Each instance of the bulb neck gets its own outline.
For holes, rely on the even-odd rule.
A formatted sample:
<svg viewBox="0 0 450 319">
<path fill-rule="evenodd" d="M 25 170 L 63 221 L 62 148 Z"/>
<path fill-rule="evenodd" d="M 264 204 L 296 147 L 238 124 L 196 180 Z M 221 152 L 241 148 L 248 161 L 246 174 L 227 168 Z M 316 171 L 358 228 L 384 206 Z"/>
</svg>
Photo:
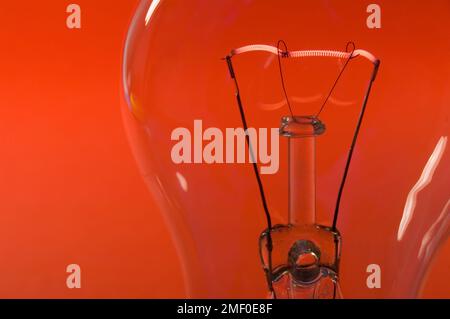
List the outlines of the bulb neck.
<svg viewBox="0 0 450 319">
<path fill-rule="evenodd" d="M 325 126 L 318 118 L 308 116 L 283 117 L 281 123 L 280 134 L 288 139 L 288 191 L 289 199 L 288 208 L 289 224 L 294 225 L 314 225 L 316 221 L 316 170 L 315 166 L 316 142 L 316 136 L 321 135 L 325 130 Z"/>
</svg>

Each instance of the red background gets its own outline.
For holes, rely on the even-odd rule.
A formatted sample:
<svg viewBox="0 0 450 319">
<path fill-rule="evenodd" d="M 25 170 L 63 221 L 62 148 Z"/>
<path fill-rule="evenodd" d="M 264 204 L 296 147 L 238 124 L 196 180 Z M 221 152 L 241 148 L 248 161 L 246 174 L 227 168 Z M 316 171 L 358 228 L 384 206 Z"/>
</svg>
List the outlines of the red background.
<svg viewBox="0 0 450 319">
<path fill-rule="evenodd" d="M 124 132 L 120 109 L 121 67 L 123 41 L 137 1 L 77 1 L 82 10 L 82 30 L 69 30 L 66 26 L 66 7 L 70 2 L 53 0 L 36 2 L 3 1 L 0 5 L 0 36 L 2 40 L 0 84 L 0 143 L 1 147 L 0 176 L 0 297 L 44 298 L 49 297 L 71 298 L 76 297 L 184 297 L 184 289 L 175 251 L 165 225 L 137 169 Z M 448 242 L 436 262 L 425 290 L 425 296 L 450 297 L 447 280 L 450 261 L 450 246 Z M 82 289 L 68 289 L 66 285 L 66 266 L 73 263 L 80 264 L 82 271 Z"/>
<path fill-rule="evenodd" d="M 76 1 L 82 8 L 82 30 L 71 30 L 66 27 L 66 7 L 71 2 L 54 0 L 33 2 L 2 1 L 0 5 L 0 37 L 3 43 L 0 58 L 2 69 L 0 76 L 0 143 L 1 147 L 0 170 L 0 297 L 166 297 L 183 296 L 182 278 L 174 262 L 176 255 L 165 227 L 138 172 L 124 133 L 119 103 L 122 47 L 127 28 L 137 1 Z M 66 285 L 66 266 L 72 262 L 81 266 L 82 289 L 68 289 Z"/>
</svg>

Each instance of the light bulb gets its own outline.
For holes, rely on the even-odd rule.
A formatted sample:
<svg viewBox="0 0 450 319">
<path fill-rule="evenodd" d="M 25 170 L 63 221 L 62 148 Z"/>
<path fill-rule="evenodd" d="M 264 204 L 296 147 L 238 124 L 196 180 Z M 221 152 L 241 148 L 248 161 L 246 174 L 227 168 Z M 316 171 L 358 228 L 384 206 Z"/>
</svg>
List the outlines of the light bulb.
<svg viewBox="0 0 450 319">
<path fill-rule="evenodd" d="M 376 54 L 383 62 L 356 147 L 341 205 L 338 227 L 342 240 L 339 280 L 343 297 L 417 297 L 428 265 L 448 234 L 450 174 L 447 140 L 449 133 L 448 117 L 450 100 L 448 94 L 450 65 L 446 58 L 450 43 L 435 40 L 446 36 L 445 27 L 438 21 L 446 21 L 450 15 L 443 2 L 430 9 L 435 19 L 425 26 L 412 23 L 414 14 L 421 14 L 423 5 L 407 3 L 408 13 L 398 4 L 381 4 L 382 10 L 390 10 L 380 31 L 368 29 L 365 23 L 367 13 L 364 7 L 336 2 L 281 1 L 275 6 L 266 2 L 241 0 L 227 2 L 146 0 L 141 2 L 131 23 L 125 44 L 123 70 L 124 103 L 123 112 L 125 125 L 138 165 L 172 232 L 180 257 L 180 267 L 184 273 L 189 297 L 266 297 L 267 286 L 260 264 L 258 240 L 266 224 L 251 163 L 208 163 L 203 156 L 194 164 L 195 144 L 203 152 L 210 141 L 204 138 L 209 127 L 221 131 L 242 126 L 226 64 L 222 59 L 232 49 L 253 43 L 274 44 L 283 38 L 290 48 L 298 50 L 319 49 L 344 50 L 343 45 L 350 40 Z M 326 126 L 325 132 L 316 138 L 316 224 L 330 225 L 343 168 L 370 71 L 368 64 L 356 60 L 351 62 L 339 82 L 321 119 Z M 244 105 L 248 106 L 248 125 L 255 128 L 279 128 L 281 118 L 287 115 L 286 103 L 281 89 L 276 56 L 267 52 L 243 57 L 234 63 L 239 72 Z M 320 105 L 346 59 L 314 59 L 299 63 L 283 60 L 288 95 L 296 115 L 309 115 Z M 280 137 L 280 155 L 278 173 L 261 176 L 274 225 L 285 224 L 289 216 L 287 138 Z M 317 260 L 325 257 L 314 242 L 298 239 L 281 255 L 285 263 L 300 267 L 299 278 L 317 275 Z M 192 163 L 175 163 L 171 156 L 175 141 L 170 138 L 176 128 L 185 128 L 192 133 Z M 381 268 L 381 287 L 367 287 L 368 267 L 375 264 Z M 196 121 L 201 121 L 201 133 L 195 134 Z M 324 291 L 329 291 L 329 281 L 324 281 Z"/>
</svg>

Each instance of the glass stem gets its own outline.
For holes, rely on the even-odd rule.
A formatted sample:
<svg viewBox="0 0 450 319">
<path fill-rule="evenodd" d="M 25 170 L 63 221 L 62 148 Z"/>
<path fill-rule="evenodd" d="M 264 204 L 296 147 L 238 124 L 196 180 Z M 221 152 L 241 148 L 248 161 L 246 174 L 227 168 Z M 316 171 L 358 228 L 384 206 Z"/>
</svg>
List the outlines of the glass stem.
<svg viewBox="0 0 450 319">
<path fill-rule="evenodd" d="M 316 189 L 315 170 L 315 141 L 316 137 L 314 136 L 292 136 L 288 138 L 288 164 L 289 174 L 288 178 L 289 182 L 289 224 L 296 225 L 310 225 L 315 224 L 316 219 L 315 206 Z"/>
</svg>

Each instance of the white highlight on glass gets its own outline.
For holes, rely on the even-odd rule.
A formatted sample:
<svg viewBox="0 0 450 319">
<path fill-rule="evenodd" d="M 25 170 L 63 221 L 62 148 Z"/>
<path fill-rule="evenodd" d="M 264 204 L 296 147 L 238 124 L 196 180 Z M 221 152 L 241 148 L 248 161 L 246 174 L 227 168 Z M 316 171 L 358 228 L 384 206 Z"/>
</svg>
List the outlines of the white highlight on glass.
<svg viewBox="0 0 450 319">
<path fill-rule="evenodd" d="M 432 250 L 436 245 L 439 239 L 441 239 L 443 234 L 448 231 L 448 227 L 450 218 L 450 199 L 449 199 L 440 214 L 438 218 L 429 229 L 426 233 L 422 240 L 418 255 L 418 258 L 427 258 L 427 259 L 431 257 Z"/>
<path fill-rule="evenodd" d="M 160 0 L 153 0 L 150 5 L 145 18 L 145 25 L 146 27 L 149 23 L 152 17 L 160 2 Z"/>
<path fill-rule="evenodd" d="M 428 185 L 431 181 L 436 168 L 438 165 L 446 147 L 447 141 L 447 136 L 442 136 L 439 140 L 436 146 L 424 168 L 420 177 L 408 194 L 404 209 L 402 218 L 399 227 L 397 236 L 397 240 L 401 241 L 410 222 L 414 213 L 416 205 L 417 197 L 418 193 Z"/>
<path fill-rule="evenodd" d="M 181 173 L 177 172 L 176 171 L 176 176 L 177 178 L 181 188 L 186 192 L 188 191 L 188 184 L 186 179 Z"/>
</svg>

